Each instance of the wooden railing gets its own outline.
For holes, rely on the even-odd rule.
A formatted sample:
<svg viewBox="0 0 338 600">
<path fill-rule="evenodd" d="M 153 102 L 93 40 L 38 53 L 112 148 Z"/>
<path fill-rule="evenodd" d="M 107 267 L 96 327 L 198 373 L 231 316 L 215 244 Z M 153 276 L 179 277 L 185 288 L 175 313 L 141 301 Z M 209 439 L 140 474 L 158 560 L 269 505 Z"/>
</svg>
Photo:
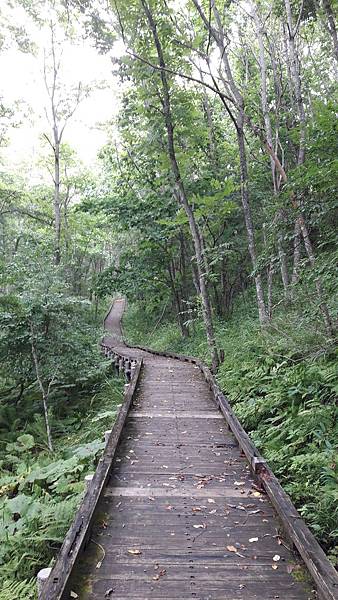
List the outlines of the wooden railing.
<svg viewBox="0 0 338 600">
<path fill-rule="evenodd" d="M 272 471 L 236 417 L 227 398 L 223 393 L 210 369 L 201 361 L 193 357 L 179 355 L 169 352 L 156 351 L 140 346 L 131 347 L 155 355 L 192 363 L 199 367 L 212 392 L 215 401 L 225 418 L 227 425 L 234 435 L 252 470 L 272 503 L 291 542 L 298 551 L 314 581 L 320 598 L 324 600 L 338 600 L 338 575 L 315 538 L 306 525 Z M 68 532 L 54 566 L 45 583 L 41 585 L 39 599 L 44 600 L 60 600 L 70 593 L 68 586 L 71 574 L 83 549 L 89 541 L 96 508 L 108 479 L 115 453 L 126 418 L 137 388 L 142 362 L 128 356 L 128 347 L 126 343 L 126 354 L 119 353 L 106 344 L 102 344 L 102 350 L 107 358 L 112 359 L 112 364 L 117 374 L 124 373 L 126 381 L 126 391 L 123 404 L 117 419 L 109 436 L 107 444 L 88 490 Z"/>
<path fill-rule="evenodd" d="M 101 344 L 104 355 L 112 360 L 112 364 L 117 374 L 124 374 L 126 381 L 124 399 L 117 418 L 111 430 L 108 434 L 106 445 L 95 472 L 88 486 L 81 504 L 70 527 L 57 557 L 56 562 L 52 569 L 42 569 L 38 575 L 38 594 L 39 600 L 60 600 L 64 598 L 68 598 L 71 591 L 69 588 L 70 578 L 82 552 L 90 540 L 91 532 L 95 517 L 95 512 L 109 478 L 114 458 L 127 415 L 136 392 L 142 366 L 142 361 L 118 353 L 105 344 Z"/>
<path fill-rule="evenodd" d="M 101 346 L 102 351 L 105 357 L 111 359 L 113 368 L 114 368 L 116 375 L 120 375 L 123 371 L 126 381 L 128 384 L 131 380 L 138 363 L 137 359 L 126 356 L 116 352 L 114 349 L 109 346 L 102 343 Z"/>
<path fill-rule="evenodd" d="M 303 560 L 314 582 L 321 600 L 338 600 L 338 574 L 332 564 L 296 509 L 289 496 L 284 490 L 276 477 L 238 420 L 228 400 L 220 388 L 214 376 L 208 367 L 201 361 L 194 357 L 179 355 L 175 353 L 158 351 L 141 346 L 132 347 L 158 356 L 176 359 L 180 361 L 193 363 L 200 369 L 213 394 L 214 400 L 225 418 L 228 427 L 232 432 L 249 463 L 252 471 L 269 498 L 277 513 L 287 536 Z"/>
</svg>

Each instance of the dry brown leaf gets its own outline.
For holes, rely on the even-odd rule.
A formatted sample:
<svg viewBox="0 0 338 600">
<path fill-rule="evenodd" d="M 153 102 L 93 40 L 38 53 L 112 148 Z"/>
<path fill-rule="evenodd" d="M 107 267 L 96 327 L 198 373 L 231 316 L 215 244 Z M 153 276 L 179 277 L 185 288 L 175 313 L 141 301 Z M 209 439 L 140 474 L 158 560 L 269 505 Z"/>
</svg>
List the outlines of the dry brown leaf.
<svg viewBox="0 0 338 600">
<path fill-rule="evenodd" d="M 229 552 L 232 552 L 237 553 L 237 548 L 231 545 L 229 545 L 226 547 Z"/>
</svg>

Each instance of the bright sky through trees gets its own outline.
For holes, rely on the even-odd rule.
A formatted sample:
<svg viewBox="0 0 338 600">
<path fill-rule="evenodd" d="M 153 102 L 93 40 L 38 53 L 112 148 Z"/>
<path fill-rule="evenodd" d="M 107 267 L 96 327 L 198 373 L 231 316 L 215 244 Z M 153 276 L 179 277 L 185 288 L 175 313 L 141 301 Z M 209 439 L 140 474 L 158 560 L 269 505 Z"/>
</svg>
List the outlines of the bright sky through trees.
<svg viewBox="0 0 338 600">
<path fill-rule="evenodd" d="M 41 29 L 30 19 L 22 8 L 9 9 L 7 1 L 2 11 L 11 19 L 15 18 L 17 26 L 23 26 L 34 41 L 36 48 L 35 54 L 20 51 L 13 40 L 0 54 L 0 71 L 1 75 L 0 94 L 5 94 L 6 102 L 18 110 L 17 119 L 19 126 L 8 131 L 9 143 L 2 151 L 1 158 L 8 163 L 10 169 L 16 169 L 18 165 L 23 163 L 29 172 L 33 171 L 36 177 L 42 171 L 35 168 L 35 162 L 41 152 L 41 137 L 47 128 L 44 108 L 47 101 L 46 91 L 43 79 L 43 51 L 49 42 L 47 27 Z M 94 165 L 99 149 L 107 142 L 107 128 L 104 123 L 116 116 L 119 105 L 118 84 L 111 75 L 111 54 L 99 54 L 91 40 L 82 40 L 78 38 L 74 43 L 69 42 L 63 45 L 62 72 L 63 81 L 70 85 L 75 85 L 80 81 L 85 85 L 92 85 L 93 89 L 89 96 L 82 101 L 67 128 L 64 141 L 70 143 L 86 166 Z M 119 53 L 119 44 L 116 43 L 116 53 Z"/>
</svg>

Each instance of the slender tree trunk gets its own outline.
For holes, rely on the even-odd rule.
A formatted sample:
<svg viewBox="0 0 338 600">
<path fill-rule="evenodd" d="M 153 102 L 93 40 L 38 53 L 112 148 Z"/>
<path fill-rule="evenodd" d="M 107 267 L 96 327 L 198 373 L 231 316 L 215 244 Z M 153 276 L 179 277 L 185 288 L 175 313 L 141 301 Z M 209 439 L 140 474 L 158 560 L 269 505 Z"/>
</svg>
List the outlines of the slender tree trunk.
<svg viewBox="0 0 338 600">
<path fill-rule="evenodd" d="M 306 125 L 305 112 L 300 75 L 300 66 L 297 52 L 295 46 L 295 36 L 297 32 L 294 30 L 290 0 L 285 0 L 285 4 L 289 34 L 289 44 L 291 60 L 291 73 L 298 110 L 298 114 L 300 126 L 298 161 L 298 165 L 302 165 L 305 160 Z M 295 196 L 292 201 L 299 212 L 298 217 L 299 229 L 302 236 L 311 267 L 315 269 L 315 256 L 304 216 L 300 210 L 299 204 Z M 324 300 L 323 288 L 320 279 L 316 277 L 315 283 L 319 304 L 326 330 L 329 336 L 334 336 L 333 326 L 327 305 Z"/>
<path fill-rule="evenodd" d="M 182 311 L 181 299 L 179 293 L 175 284 L 175 280 L 173 271 L 172 266 L 169 262 L 168 265 L 168 270 L 171 288 L 178 322 L 183 337 L 185 338 L 189 336 L 189 332 L 187 327 L 185 324 L 183 316 Z"/>
<path fill-rule="evenodd" d="M 299 270 L 301 255 L 301 251 L 300 247 L 301 243 L 300 228 L 299 220 L 297 218 L 294 226 L 293 247 L 294 245 L 293 254 L 293 267 L 292 278 L 291 282 L 293 287 L 295 286 L 298 281 L 299 277 Z M 292 295 L 293 297 L 294 291 L 292 288 Z"/>
<path fill-rule="evenodd" d="M 163 96 L 163 108 L 167 132 L 168 152 L 175 183 L 175 190 L 176 196 L 186 212 L 193 241 L 196 255 L 198 276 L 202 302 L 203 316 L 209 348 L 211 353 L 213 370 L 217 368 L 219 364 L 219 359 L 214 332 L 210 302 L 207 289 L 205 270 L 205 258 L 201 245 L 201 241 L 197 225 L 192 208 L 189 203 L 183 183 L 177 161 L 175 149 L 170 95 L 169 86 L 165 69 L 166 67 L 161 43 L 157 31 L 157 27 L 150 9 L 145 0 L 140 0 L 148 21 L 153 37 L 161 70 L 161 77 Z"/>
<path fill-rule="evenodd" d="M 255 23 L 256 32 L 259 48 L 259 60 L 261 80 L 261 105 L 265 126 L 266 138 L 269 145 L 273 148 L 273 136 L 267 98 L 267 71 L 263 38 L 264 28 L 261 21 L 261 17 L 258 13 L 256 4 L 252 4 L 252 10 Z M 282 234 L 278 231 L 277 236 L 277 242 L 281 273 L 285 298 L 289 299 L 289 281 L 287 264 L 286 259 L 286 255 L 283 249 Z M 272 156 L 270 156 L 270 162 L 273 188 L 275 196 L 278 194 L 278 186 L 276 180 L 276 167 Z M 276 216 L 277 228 L 281 222 L 281 215 L 279 211 Z M 272 287 L 272 275 L 268 279 L 268 287 Z M 269 319 L 272 317 L 271 307 L 268 309 Z M 269 273 L 272 273 L 272 264 L 270 264 Z M 270 291 L 268 294 L 269 298 L 272 292 Z"/>
<path fill-rule="evenodd" d="M 48 401 L 50 385 L 46 388 L 43 382 L 40 374 L 40 370 L 39 363 L 35 341 L 34 330 L 32 322 L 30 325 L 31 337 L 31 349 L 35 370 L 37 379 L 40 389 L 42 397 L 45 422 L 47 435 L 48 447 L 51 452 L 53 451 L 53 447 L 51 431 L 49 420 L 48 409 Z"/>
<path fill-rule="evenodd" d="M 289 47 L 291 63 L 291 75 L 298 112 L 299 122 L 299 144 L 298 157 L 297 161 L 299 166 L 304 163 L 305 155 L 306 124 L 305 111 L 302 95 L 300 73 L 300 67 L 298 55 L 295 43 L 295 37 L 297 32 L 294 30 L 290 0 L 285 0 L 285 4 L 287 19 L 287 23 L 289 35 Z"/>
<path fill-rule="evenodd" d="M 268 316 L 266 312 L 263 289 L 261 274 L 257 272 L 257 261 L 255 245 L 254 231 L 249 200 L 248 179 L 248 175 L 246 155 L 244 133 L 242 124 L 244 119 L 244 115 L 240 115 L 237 124 L 237 136 L 240 158 L 240 169 L 241 191 L 242 204 L 248 240 L 248 247 L 251 260 L 255 273 L 254 277 L 259 315 L 259 319 L 262 326 L 266 325 L 268 320 Z"/>
<path fill-rule="evenodd" d="M 330 0 L 322 0 L 323 7 L 327 16 L 328 24 L 327 28 L 331 36 L 333 45 L 333 55 L 335 62 L 335 72 L 337 76 L 338 58 L 338 41 L 337 32 L 334 15 L 331 2 Z"/>
<path fill-rule="evenodd" d="M 54 228 L 55 232 L 54 261 L 55 265 L 59 265 L 61 260 L 61 212 L 60 189 L 60 144 L 58 130 L 56 124 L 54 124 L 54 204 Z"/>
<path fill-rule="evenodd" d="M 247 161 L 245 145 L 244 128 L 245 117 L 243 97 L 235 82 L 227 53 L 225 34 L 219 12 L 215 4 L 215 0 L 211 0 L 210 8 L 211 7 L 218 27 L 217 31 L 212 27 L 210 21 L 206 16 L 202 8 L 197 0 L 192 0 L 208 32 L 214 39 L 218 47 L 226 75 L 227 80 L 226 85 L 231 93 L 238 110 L 238 114 L 236 124 L 236 130 L 240 161 L 241 198 L 248 241 L 248 248 L 252 263 L 253 269 L 255 273 L 254 278 L 255 284 L 260 325 L 265 326 L 268 320 L 265 305 L 261 273 L 257 273 L 257 262 L 254 231 L 249 198 Z"/>
</svg>

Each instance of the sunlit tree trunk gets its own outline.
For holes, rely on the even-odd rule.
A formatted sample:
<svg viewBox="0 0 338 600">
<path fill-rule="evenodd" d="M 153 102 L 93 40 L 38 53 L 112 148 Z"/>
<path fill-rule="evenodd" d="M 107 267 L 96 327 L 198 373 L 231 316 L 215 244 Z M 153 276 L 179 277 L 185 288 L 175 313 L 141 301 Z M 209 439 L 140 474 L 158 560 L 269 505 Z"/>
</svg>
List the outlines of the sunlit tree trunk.
<svg viewBox="0 0 338 600">
<path fill-rule="evenodd" d="M 328 24 L 327 27 L 332 39 L 333 49 L 333 56 L 335 64 L 335 72 L 337 77 L 338 69 L 338 42 L 337 31 L 334 14 L 332 6 L 331 0 L 322 0 L 323 7 L 326 14 Z"/>
<path fill-rule="evenodd" d="M 31 342 L 31 349 L 34 366 L 37 379 L 40 389 L 42 397 L 44 414 L 45 423 L 47 436 L 48 447 L 50 451 L 53 451 L 53 445 L 52 440 L 51 429 L 49 421 L 48 408 L 48 402 L 51 386 L 53 382 L 53 377 L 47 387 L 43 381 L 40 371 L 40 367 L 36 345 L 35 334 L 34 329 L 32 321 L 30 324 Z"/>
<path fill-rule="evenodd" d="M 161 43 L 158 34 L 157 27 L 150 9 L 145 0 L 141 0 L 142 5 L 152 33 L 157 53 L 158 61 L 161 68 L 161 77 L 163 97 L 163 109 L 167 133 L 168 151 L 173 175 L 175 183 L 175 193 L 179 202 L 183 207 L 187 216 L 195 250 L 200 291 L 202 300 L 203 316 L 209 348 L 211 353 L 212 361 L 212 366 L 215 370 L 219 364 L 219 360 L 214 331 L 210 301 L 208 293 L 205 269 L 205 264 L 206 258 L 204 253 L 198 228 L 193 211 L 189 203 L 181 176 L 177 161 L 174 140 L 173 124 L 169 86 L 165 70 L 166 66 Z"/>
<path fill-rule="evenodd" d="M 240 160 L 241 197 L 248 242 L 248 248 L 254 272 L 254 277 L 259 317 L 260 322 L 263 327 L 268 320 L 265 304 L 262 279 L 261 274 L 257 272 L 257 262 L 255 238 L 249 197 L 248 180 L 248 174 L 244 132 L 245 114 L 243 97 L 235 82 L 229 61 L 228 56 L 225 39 L 225 34 L 220 16 L 214 0 L 211 0 L 211 7 L 218 27 L 217 31 L 212 27 L 210 21 L 205 14 L 198 0 L 193 0 L 194 5 L 199 13 L 210 36 L 213 37 L 218 47 L 223 64 L 227 80 L 225 84 L 229 90 L 237 107 L 238 112 L 235 124 Z"/>
<path fill-rule="evenodd" d="M 262 23 L 261 16 L 258 12 L 256 4 L 252 3 L 252 12 L 255 23 L 256 33 L 259 49 L 260 82 L 261 98 L 261 105 L 265 127 L 266 137 L 268 144 L 273 148 L 273 136 L 267 98 L 267 71 L 263 38 L 264 30 Z M 277 243 L 281 274 L 285 297 L 287 300 L 289 297 L 289 281 L 288 270 L 285 251 L 284 251 L 281 233 L 278 230 L 277 237 Z M 273 158 L 270 156 L 271 171 L 274 194 L 278 195 L 278 185 L 276 179 L 276 168 Z M 271 319 L 272 273 L 272 264 L 269 268 L 268 285 L 268 303 L 270 306 L 270 310 L 268 309 L 269 318 Z M 278 228 L 281 222 L 281 215 L 280 210 L 276 216 L 276 223 Z"/>
<path fill-rule="evenodd" d="M 304 103 L 303 100 L 300 73 L 300 65 L 295 43 L 295 37 L 298 29 L 294 27 L 290 0 L 285 0 L 285 5 L 289 35 L 289 43 L 291 62 L 291 73 L 296 101 L 298 109 L 299 127 L 299 149 L 297 162 L 299 166 L 303 164 L 305 159 L 306 123 Z M 297 218 L 300 232 L 303 238 L 305 249 L 311 266 L 314 270 L 316 264 L 314 251 L 305 219 L 298 202 L 297 198 L 293 195 L 293 204 L 298 213 Z M 331 336 L 334 334 L 332 321 L 324 296 L 322 284 L 320 278 L 316 276 L 315 283 L 320 308 L 327 333 Z"/>
</svg>

